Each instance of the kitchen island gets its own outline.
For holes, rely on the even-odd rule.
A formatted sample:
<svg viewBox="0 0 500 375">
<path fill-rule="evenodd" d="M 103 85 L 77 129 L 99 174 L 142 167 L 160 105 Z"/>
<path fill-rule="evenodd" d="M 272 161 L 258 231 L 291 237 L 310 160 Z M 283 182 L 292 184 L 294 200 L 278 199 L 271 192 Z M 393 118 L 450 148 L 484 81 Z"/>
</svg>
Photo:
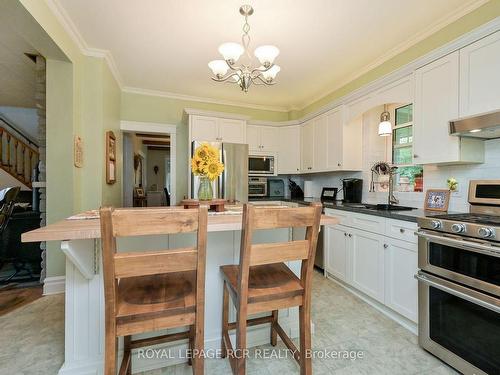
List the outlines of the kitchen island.
<svg viewBox="0 0 500 375">
<path fill-rule="evenodd" d="M 96 211 L 90 211 L 21 235 L 23 242 L 46 241 L 60 241 L 62 250 L 66 256 L 65 305 L 65 361 L 58 374 L 103 374 L 104 322 L 104 300 L 100 237 L 100 223 Z M 220 348 L 222 305 L 222 280 L 218 269 L 222 264 L 238 264 L 241 232 L 241 207 L 229 207 L 224 213 L 210 213 L 208 221 L 208 232 L 206 270 L 205 333 L 205 348 L 215 351 Z M 139 237 L 131 237 L 116 240 L 119 251 L 156 250 L 194 245 L 195 238 L 194 234 L 179 234 L 174 235 Z M 154 348 L 161 350 L 151 357 L 133 355 L 133 372 L 149 370 L 187 361 L 181 350 L 187 347 L 187 343 L 168 343 Z M 254 237 L 254 242 L 267 242 L 288 241 L 294 236 L 291 228 L 259 231 Z M 279 311 L 280 323 L 291 337 L 298 337 L 298 312 L 296 308 Z M 269 343 L 269 328 L 265 326 L 248 328 L 248 347 Z M 338 219 L 322 215 L 321 224 L 329 226 L 338 224 Z M 300 262 L 288 262 L 289 266 L 297 275 L 300 271 Z M 235 321 L 235 312 L 231 310 L 230 319 Z"/>
</svg>

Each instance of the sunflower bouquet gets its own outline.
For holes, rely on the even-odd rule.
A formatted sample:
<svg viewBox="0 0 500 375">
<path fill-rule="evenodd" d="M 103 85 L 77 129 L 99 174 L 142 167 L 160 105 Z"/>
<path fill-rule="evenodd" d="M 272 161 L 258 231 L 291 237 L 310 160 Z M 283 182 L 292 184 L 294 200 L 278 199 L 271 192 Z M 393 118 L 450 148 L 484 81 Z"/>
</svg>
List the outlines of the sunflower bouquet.
<svg viewBox="0 0 500 375">
<path fill-rule="evenodd" d="M 207 143 L 203 143 L 195 149 L 194 155 L 191 161 L 191 168 L 194 175 L 201 177 L 198 194 L 198 198 L 202 200 L 210 200 L 213 196 L 213 190 L 210 181 L 212 181 L 219 177 L 224 170 L 224 164 L 219 161 L 218 150 Z"/>
</svg>

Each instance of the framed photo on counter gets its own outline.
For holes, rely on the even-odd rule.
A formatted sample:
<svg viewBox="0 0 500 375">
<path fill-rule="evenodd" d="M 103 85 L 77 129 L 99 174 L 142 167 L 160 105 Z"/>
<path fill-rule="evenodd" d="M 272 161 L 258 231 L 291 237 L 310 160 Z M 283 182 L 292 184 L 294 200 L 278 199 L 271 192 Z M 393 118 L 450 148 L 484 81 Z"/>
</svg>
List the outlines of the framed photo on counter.
<svg viewBox="0 0 500 375">
<path fill-rule="evenodd" d="M 425 210 L 436 211 L 448 211 L 449 202 L 451 193 L 450 190 L 444 189 L 428 189 L 426 192 L 424 207 Z"/>
</svg>

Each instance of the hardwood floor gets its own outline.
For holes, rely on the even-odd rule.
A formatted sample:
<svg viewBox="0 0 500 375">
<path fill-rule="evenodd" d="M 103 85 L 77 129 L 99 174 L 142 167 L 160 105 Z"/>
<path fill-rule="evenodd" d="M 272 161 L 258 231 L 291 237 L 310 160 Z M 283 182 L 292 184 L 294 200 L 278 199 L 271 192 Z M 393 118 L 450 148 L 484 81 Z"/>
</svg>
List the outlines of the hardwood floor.
<svg viewBox="0 0 500 375">
<path fill-rule="evenodd" d="M 35 286 L 37 287 L 21 288 L 15 288 L 17 287 L 0 289 L 0 316 L 4 315 L 19 308 L 36 300 L 42 296 L 42 286 Z"/>
</svg>

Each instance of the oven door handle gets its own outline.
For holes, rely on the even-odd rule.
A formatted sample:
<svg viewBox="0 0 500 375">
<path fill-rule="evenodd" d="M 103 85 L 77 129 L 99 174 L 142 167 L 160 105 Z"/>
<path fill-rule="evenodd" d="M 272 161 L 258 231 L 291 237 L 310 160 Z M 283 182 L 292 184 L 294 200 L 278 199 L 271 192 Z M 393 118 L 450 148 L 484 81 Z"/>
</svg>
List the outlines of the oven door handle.
<svg viewBox="0 0 500 375">
<path fill-rule="evenodd" d="M 500 313 L 500 306 L 494 305 L 480 299 L 467 294 L 455 289 L 434 281 L 428 277 L 419 272 L 419 273 L 415 274 L 414 278 L 423 283 L 441 290 L 472 303 L 473 303 L 498 313 Z"/>
<path fill-rule="evenodd" d="M 470 241 L 455 239 L 447 237 L 436 235 L 430 234 L 425 232 L 417 231 L 416 235 L 425 239 L 438 241 L 444 244 L 453 244 L 461 247 L 462 248 L 468 248 L 477 250 L 483 253 L 487 253 L 497 255 L 495 256 L 500 256 L 500 248 L 496 249 L 492 246 L 486 245 L 481 244 Z"/>
</svg>

